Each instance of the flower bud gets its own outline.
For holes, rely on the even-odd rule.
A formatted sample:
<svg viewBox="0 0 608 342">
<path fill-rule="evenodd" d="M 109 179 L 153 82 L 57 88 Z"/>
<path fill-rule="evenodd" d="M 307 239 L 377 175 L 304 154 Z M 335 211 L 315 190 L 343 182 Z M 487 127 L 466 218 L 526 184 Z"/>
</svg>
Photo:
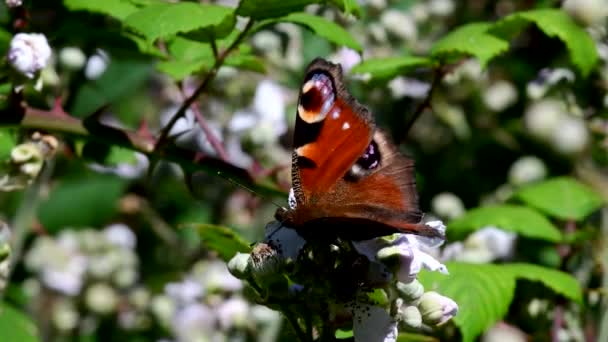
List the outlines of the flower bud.
<svg viewBox="0 0 608 342">
<path fill-rule="evenodd" d="M 113 312 L 116 308 L 118 304 L 118 297 L 113 288 L 106 284 L 101 283 L 97 283 L 92 285 L 87 289 L 85 297 L 85 301 L 90 310 L 96 313 L 103 314 L 107 314 Z"/>
<path fill-rule="evenodd" d="M 11 41 L 8 53 L 8 61 L 16 70 L 28 78 L 32 79 L 36 73 L 44 68 L 50 60 L 51 54 L 51 49 L 44 34 L 29 33 L 19 33 L 15 35 Z"/>
<path fill-rule="evenodd" d="M 570 117 L 560 121 L 551 136 L 551 140 L 555 149 L 561 153 L 570 155 L 582 152 L 587 146 L 589 139 L 589 133 L 583 120 L 574 117 Z"/>
<path fill-rule="evenodd" d="M 430 325 L 440 325 L 446 322 L 457 314 L 458 308 L 457 304 L 452 300 L 433 291 L 428 292 L 424 293 L 420 300 L 418 307 L 421 313 L 423 322 Z"/>
<path fill-rule="evenodd" d="M 547 174 L 547 170 L 543 161 L 537 157 L 533 156 L 524 156 L 515 161 L 511 166 L 509 170 L 508 177 L 511 184 L 516 185 L 522 185 L 544 179 Z"/>
<path fill-rule="evenodd" d="M 79 315 L 73 303 L 67 300 L 58 300 L 52 307 L 52 319 L 53 323 L 58 330 L 63 331 L 68 331 L 74 329 L 78 324 L 79 319 Z"/>
<path fill-rule="evenodd" d="M 545 99 L 534 103 L 526 110 L 524 120 L 526 128 L 528 129 L 531 135 L 541 139 L 549 139 L 558 126 L 560 122 L 566 115 L 566 110 L 564 104 L 557 100 L 553 99 Z"/>
<path fill-rule="evenodd" d="M 563 2 L 562 7 L 569 15 L 582 24 L 586 26 L 591 26 L 597 23 L 601 23 L 608 15 L 608 8 L 605 0 L 567 0 Z"/>
<path fill-rule="evenodd" d="M 59 61 L 66 69 L 73 70 L 80 70 L 85 65 L 86 61 L 86 56 L 80 48 L 76 47 L 64 47 L 59 54 Z"/>
<path fill-rule="evenodd" d="M 12 8 L 18 7 L 22 5 L 22 0 L 6 0 L 6 3 L 7 7 Z"/>
<path fill-rule="evenodd" d="M 400 297 L 404 299 L 407 303 L 414 303 L 418 301 L 424 293 L 424 286 L 416 279 L 408 283 L 397 282 L 396 287 Z"/>
<path fill-rule="evenodd" d="M 402 322 L 408 327 L 414 329 L 419 329 L 422 325 L 422 316 L 420 311 L 417 307 L 412 305 L 413 306 L 408 306 L 402 309 L 399 315 Z"/>
<path fill-rule="evenodd" d="M 258 243 L 254 248 L 248 261 L 248 267 L 253 277 L 258 284 L 259 285 L 266 289 L 271 289 L 282 292 L 288 291 L 288 287 L 287 281 L 282 273 L 285 264 L 283 259 L 279 256 L 276 250 L 271 245 L 264 243 Z"/>
<path fill-rule="evenodd" d="M 495 112 L 499 112 L 507 108 L 516 102 L 518 95 L 517 90 L 514 85 L 506 81 L 502 80 L 494 83 L 483 92 L 483 100 L 487 108 Z"/>
<path fill-rule="evenodd" d="M 232 275 L 240 279 L 246 279 L 249 275 L 249 263 L 250 255 L 246 253 L 241 253 L 237 252 L 236 255 L 231 258 L 227 265 L 228 269 Z"/>
<path fill-rule="evenodd" d="M 463 203 L 461 199 L 457 196 L 451 193 L 441 193 L 437 195 L 432 199 L 431 203 L 434 213 L 440 216 L 448 219 L 452 219 L 456 218 L 460 216 L 465 213 L 465 208 Z"/>
<path fill-rule="evenodd" d="M 18 164 L 22 164 L 29 161 L 42 160 L 42 155 L 40 151 L 36 145 L 32 143 L 25 143 L 15 146 L 11 151 L 11 162 Z"/>
<path fill-rule="evenodd" d="M 166 326 L 170 325 L 172 318 L 176 311 L 176 305 L 174 301 L 170 297 L 166 295 L 160 295 L 154 297 L 151 302 L 151 310 L 159 321 Z"/>
</svg>

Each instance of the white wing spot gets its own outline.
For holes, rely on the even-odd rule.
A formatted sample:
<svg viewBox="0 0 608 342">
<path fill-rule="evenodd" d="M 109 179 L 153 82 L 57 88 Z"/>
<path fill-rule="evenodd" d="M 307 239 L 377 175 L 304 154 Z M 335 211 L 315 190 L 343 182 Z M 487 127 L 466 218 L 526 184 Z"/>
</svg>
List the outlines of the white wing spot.
<svg viewBox="0 0 608 342">
<path fill-rule="evenodd" d="M 335 109 L 332 114 L 332 119 L 336 120 L 337 119 L 340 117 L 340 109 Z"/>
<path fill-rule="evenodd" d="M 346 130 L 350 128 L 350 124 L 348 122 L 344 122 L 342 126 L 342 130 Z"/>
</svg>

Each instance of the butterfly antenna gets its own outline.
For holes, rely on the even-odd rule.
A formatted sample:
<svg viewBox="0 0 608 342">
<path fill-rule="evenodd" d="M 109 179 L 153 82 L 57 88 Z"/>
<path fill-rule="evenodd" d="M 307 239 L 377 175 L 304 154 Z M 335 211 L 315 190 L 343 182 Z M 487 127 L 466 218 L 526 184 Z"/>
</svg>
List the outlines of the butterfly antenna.
<svg viewBox="0 0 608 342">
<path fill-rule="evenodd" d="M 264 199 L 269 201 L 277 207 L 280 208 L 285 208 L 284 206 L 280 205 L 271 199 L 242 184 L 237 181 L 234 180 L 229 177 L 224 178 L 234 185 L 243 189 L 249 192 L 254 195 L 261 197 Z"/>
</svg>

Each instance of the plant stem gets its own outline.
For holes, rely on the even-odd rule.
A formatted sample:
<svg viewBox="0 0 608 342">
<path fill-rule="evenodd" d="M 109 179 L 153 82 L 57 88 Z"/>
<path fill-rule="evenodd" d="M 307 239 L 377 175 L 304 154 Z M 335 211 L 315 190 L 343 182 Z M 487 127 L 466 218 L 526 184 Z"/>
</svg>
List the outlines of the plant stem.
<svg viewBox="0 0 608 342">
<path fill-rule="evenodd" d="M 226 58 L 241 42 L 249 32 L 253 25 L 253 20 L 249 19 L 248 23 L 231 44 L 217 57 L 213 66 L 206 74 L 201 83 L 195 90 L 182 104 L 178 110 L 163 129 L 155 147 L 155 151 L 160 150 L 164 144 L 170 131 L 179 118 L 183 117 L 186 111 L 194 102 L 198 97 L 198 96 L 204 92 L 215 77 L 219 69 L 223 64 Z"/>
</svg>

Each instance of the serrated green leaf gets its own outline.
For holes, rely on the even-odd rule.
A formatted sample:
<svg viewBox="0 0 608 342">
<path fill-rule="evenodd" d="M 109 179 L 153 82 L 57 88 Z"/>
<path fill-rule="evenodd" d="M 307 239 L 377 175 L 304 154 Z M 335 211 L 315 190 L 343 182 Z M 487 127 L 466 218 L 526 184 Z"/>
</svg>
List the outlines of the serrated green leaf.
<svg viewBox="0 0 608 342">
<path fill-rule="evenodd" d="M 511 273 L 501 271 L 500 266 L 483 264 L 447 263 L 450 274 L 446 276 L 437 272 L 423 272 L 419 274 L 419 280 L 423 283 L 426 291 L 435 290 L 441 294 L 453 299 L 459 305 L 459 312 L 453 319 L 455 325 L 459 327 L 464 342 L 472 341 L 480 334 L 504 317 L 513 298 L 515 286 L 515 277 Z"/>
<path fill-rule="evenodd" d="M 351 14 L 355 16 L 356 17 L 360 17 L 362 12 L 361 8 L 358 3 L 357 0 L 329 0 L 337 6 L 346 14 Z"/>
<path fill-rule="evenodd" d="M 514 196 L 527 204 L 540 210 L 554 217 L 569 220 L 582 220 L 596 210 L 602 206 L 602 199 L 596 192 L 572 178 L 568 177 L 559 177 L 528 186 L 516 192 Z"/>
<path fill-rule="evenodd" d="M 262 21 L 253 28 L 251 32 L 255 32 L 267 26 L 282 22 L 289 22 L 303 26 L 309 29 L 319 36 L 324 38 L 333 43 L 351 48 L 358 51 L 362 51 L 362 47 L 349 32 L 335 23 L 324 18 L 306 13 L 293 13 L 284 17 Z"/>
<path fill-rule="evenodd" d="M 401 57 L 377 58 L 365 60 L 351 69 L 351 73 L 358 74 L 369 74 L 372 80 L 387 80 L 406 73 L 421 67 L 427 67 L 432 65 L 432 61 L 429 59 L 424 57 L 410 56 L 403 56 Z"/>
<path fill-rule="evenodd" d="M 41 340 L 39 334 L 38 329 L 29 317 L 15 308 L 3 302 L 0 306 L 0 341 L 36 342 Z"/>
<path fill-rule="evenodd" d="M 121 0 L 64 0 L 64 5 L 70 10 L 75 11 L 80 10 L 108 15 L 121 21 L 131 14 L 137 11 L 139 8 L 129 1 Z"/>
<path fill-rule="evenodd" d="M 455 57 L 458 58 L 464 56 L 475 56 L 484 68 L 490 60 L 499 55 L 507 51 L 509 47 L 509 43 L 505 40 L 488 33 L 488 31 L 493 25 L 489 23 L 472 23 L 459 27 L 434 43 L 431 49 L 431 57 L 440 61 L 449 61 Z"/>
<path fill-rule="evenodd" d="M 473 231 L 489 226 L 493 226 L 507 231 L 511 231 L 528 238 L 545 240 L 553 242 L 557 242 L 562 240 L 562 236 L 559 230 L 544 216 L 535 210 L 529 207 L 513 205 L 499 205 L 476 208 L 469 211 L 463 216 L 453 221 L 448 224 L 448 233 L 460 236 Z"/>
<path fill-rule="evenodd" d="M 148 41 L 152 42 L 159 38 L 167 38 L 177 34 L 196 31 L 204 29 L 209 29 L 220 28 L 219 31 L 225 32 L 226 22 L 234 22 L 234 14 L 232 8 L 217 5 L 193 3 L 194 2 L 182 2 L 178 3 L 164 3 L 151 5 L 135 12 L 128 16 L 124 21 L 125 24 L 143 35 Z"/>
<path fill-rule="evenodd" d="M 560 10 L 556 9 L 538 9 L 528 11 L 518 12 L 510 15 L 497 22 L 490 32 L 496 35 L 510 40 L 528 24 L 533 23 L 542 31 L 550 37 L 556 37 L 562 41 L 567 47 L 572 63 L 577 67 L 583 76 L 588 76 L 598 61 L 598 56 L 594 41 L 587 32 L 576 24 L 567 14 Z"/>
<path fill-rule="evenodd" d="M 136 164 L 137 159 L 133 150 L 117 146 L 112 146 L 107 157 L 106 156 L 105 164 L 109 165 L 128 164 Z"/>
<path fill-rule="evenodd" d="M 38 216 L 43 226 L 50 232 L 54 232 L 68 226 L 73 227 L 86 227 L 103 225 L 113 216 L 117 209 L 118 201 L 126 186 L 126 181 L 116 177 L 96 174 L 89 174 L 89 176 L 73 180 L 64 180 L 53 189 L 48 199 L 39 206 Z"/>
<path fill-rule="evenodd" d="M 218 253 L 223 260 L 227 262 L 238 252 L 247 253 L 251 251 L 250 244 L 232 229 L 227 227 L 209 224 L 189 224 L 188 227 L 192 227 L 198 231 L 199 235 L 205 246 L 205 247 Z"/>
<path fill-rule="evenodd" d="M 514 274 L 515 278 L 541 282 L 546 287 L 563 296 L 580 304 L 583 302 L 583 296 L 581 287 L 576 278 L 564 272 L 532 264 L 518 263 L 510 264 L 501 265 L 502 268 Z"/>
<path fill-rule="evenodd" d="M 212 49 L 210 44 L 195 41 L 177 36 L 168 43 L 168 50 L 172 60 L 159 62 L 156 66 L 158 70 L 170 76 L 177 81 L 182 80 L 186 77 L 205 69 L 211 68 L 215 61 Z"/>
</svg>

